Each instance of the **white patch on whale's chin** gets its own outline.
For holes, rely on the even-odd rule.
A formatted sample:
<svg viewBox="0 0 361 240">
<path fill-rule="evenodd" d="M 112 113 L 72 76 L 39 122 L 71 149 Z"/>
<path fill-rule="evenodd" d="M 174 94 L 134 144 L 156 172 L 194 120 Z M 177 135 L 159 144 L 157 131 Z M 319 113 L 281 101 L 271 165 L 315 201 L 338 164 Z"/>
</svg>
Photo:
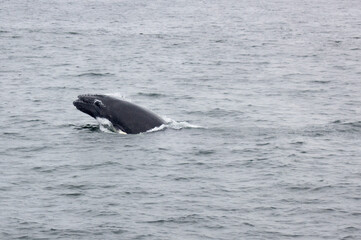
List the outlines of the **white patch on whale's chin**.
<svg viewBox="0 0 361 240">
<path fill-rule="evenodd" d="M 107 119 L 106 118 L 96 117 L 97 122 L 98 121 L 100 128 L 101 131 L 109 133 L 113 133 L 128 134 L 120 130 L 116 130 L 112 123 Z"/>
<path fill-rule="evenodd" d="M 118 130 L 117 132 L 121 134 L 125 134 L 126 135 L 128 133 L 121 131 L 123 130 Z"/>
</svg>

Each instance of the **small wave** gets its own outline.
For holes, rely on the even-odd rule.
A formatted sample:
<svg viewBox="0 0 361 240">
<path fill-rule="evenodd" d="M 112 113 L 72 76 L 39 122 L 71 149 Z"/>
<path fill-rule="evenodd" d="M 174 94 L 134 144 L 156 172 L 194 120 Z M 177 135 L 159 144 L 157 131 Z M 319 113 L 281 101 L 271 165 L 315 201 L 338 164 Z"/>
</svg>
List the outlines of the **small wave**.
<svg viewBox="0 0 361 240">
<path fill-rule="evenodd" d="M 157 93 L 145 93 L 139 92 L 138 95 L 141 96 L 149 97 L 154 98 L 166 97 L 168 95 Z"/>
<path fill-rule="evenodd" d="M 194 154 L 198 156 L 207 155 L 211 155 L 215 153 L 217 151 L 213 150 L 200 150 Z"/>
<path fill-rule="evenodd" d="M 101 73 L 93 72 L 90 72 L 86 73 L 78 74 L 77 77 L 101 77 L 114 75 L 115 74 L 107 73 Z"/>
<path fill-rule="evenodd" d="M 85 129 L 90 131 L 93 132 L 99 131 L 99 125 L 89 124 L 84 125 L 79 126 L 73 125 L 68 125 L 71 126 L 78 130 L 82 130 Z"/>
<path fill-rule="evenodd" d="M 174 223 L 181 224 L 188 224 L 186 223 L 194 224 L 198 223 L 200 221 L 207 221 L 209 217 L 204 217 L 200 215 L 196 214 L 190 214 L 190 215 L 174 217 L 172 217 L 164 219 L 160 219 L 154 220 L 144 221 L 145 223 L 156 224 Z"/>
<path fill-rule="evenodd" d="M 310 136 L 316 137 L 320 137 L 330 135 L 346 136 L 351 137 L 358 137 L 361 131 L 361 121 L 352 121 L 348 122 L 341 120 L 335 120 L 335 121 L 322 125 L 318 125 L 308 126 L 303 132 L 303 134 Z"/>
<path fill-rule="evenodd" d="M 80 35 L 80 33 L 79 32 L 69 31 L 71 32 L 66 32 L 66 34 L 75 35 Z"/>
<path fill-rule="evenodd" d="M 357 121 L 355 122 L 348 122 L 342 123 L 343 125 L 348 126 L 354 127 L 357 128 L 361 128 L 361 121 Z"/>
<path fill-rule="evenodd" d="M 337 120 L 331 123 L 334 125 L 330 125 L 335 131 L 343 133 L 359 133 L 361 130 L 361 121 L 345 121 Z"/>
<path fill-rule="evenodd" d="M 62 196 L 69 197 L 73 197 L 74 198 L 79 197 L 84 195 L 84 193 L 75 192 L 73 193 L 65 193 L 60 195 Z"/>
<path fill-rule="evenodd" d="M 332 82 L 329 80 L 313 80 L 315 81 L 311 81 L 311 83 L 322 84 L 327 84 Z"/>
</svg>

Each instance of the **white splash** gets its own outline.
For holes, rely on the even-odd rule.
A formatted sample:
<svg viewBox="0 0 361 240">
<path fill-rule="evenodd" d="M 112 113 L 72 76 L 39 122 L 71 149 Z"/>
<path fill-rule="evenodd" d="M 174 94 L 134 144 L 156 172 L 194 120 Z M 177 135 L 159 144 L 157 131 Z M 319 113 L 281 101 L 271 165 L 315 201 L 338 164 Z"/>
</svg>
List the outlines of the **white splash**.
<svg viewBox="0 0 361 240">
<path fill-rule="evenodd" d="M 163 119 L 166 123 L 158 127 L 156 127 L 147 131 L 147 133 L 161 131 L 168 128 L 171 129 L 177 130 L 193 128 L 204 128 L 204 127 L 192 124 L 189 123 L 184 121 L 182 122 L 178 122 L 170 118 L 162 116 Z"/>
<path fill-rule="evenodd" d="M 147 131 L 147 133 L 155 132 L 160 131 L 161 131 L 167 128 L 168 127 L 164 124 L 160 125 L 162 126 L 155 127 Z"/>
<path fill-rule="evenodd" d="M 114 133 L 118 132 L 113 125 L 108 119 L 104 118 L 96 117 L 97 122 L 98 120 L 100 130 L 103 132 L 110 133 Z M 121 131 L 121 133 L 125 134 L 127 133 L 125 133 Z"/>
<path fill-rule="evenodd" d="M 162 118 L 166 121 L 166 125 L 170 128 L 178 130 L 180 129 L 187 128 L 204 128 L 204 127 L 192 124 L 189 123 L 184 121 L 180 122 L 178 122 L 172 119 L 165 116 Z"/>
</svg>

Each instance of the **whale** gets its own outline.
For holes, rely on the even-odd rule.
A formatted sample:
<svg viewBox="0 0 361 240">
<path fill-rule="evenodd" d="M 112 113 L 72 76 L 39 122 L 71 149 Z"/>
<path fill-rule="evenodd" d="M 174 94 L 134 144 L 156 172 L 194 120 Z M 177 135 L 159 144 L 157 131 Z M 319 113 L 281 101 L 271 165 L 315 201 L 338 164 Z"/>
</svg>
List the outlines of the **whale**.
<svg viewBox="0 0 361 240">
<path fill-rule="evenodd" d="M 135 104 L 109 95 L 93 94 L 86 94 L 82 95 L 79 95 L 77 99 L 72 103 L 76 108 L 82 112 L 87 114 L 96 119 L 106 119 L 111 123 L 116 132 L 127 134 L 137 134 L 148 131 L 154 128 L 165 124 L 165 121 L 157 115 L 149 110 Z"/>
</svg>

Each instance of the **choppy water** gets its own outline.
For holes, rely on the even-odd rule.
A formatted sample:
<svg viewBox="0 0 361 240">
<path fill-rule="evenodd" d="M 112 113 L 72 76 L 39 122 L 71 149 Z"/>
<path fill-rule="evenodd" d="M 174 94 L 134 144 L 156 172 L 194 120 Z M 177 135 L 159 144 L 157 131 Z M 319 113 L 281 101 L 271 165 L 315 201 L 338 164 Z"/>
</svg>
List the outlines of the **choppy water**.
<svg viewBox="0 0 361 240">
<path fill-rule="evenodd" d="M 361 4 L 359 0 L 297 1 L 231 1 L 84 1 L 47 1 L 0 0 L 0 139 L 0 239 L 294 239 L 361 239 L 361 35 Z M 138 135 L 121 135 L 102 131 L 95 120 L 75 109 L 72 103 L 80 93 L 104 93 L 120 95 L 165 117 L 171 123 L 166 129 Z"/>
</svg>

